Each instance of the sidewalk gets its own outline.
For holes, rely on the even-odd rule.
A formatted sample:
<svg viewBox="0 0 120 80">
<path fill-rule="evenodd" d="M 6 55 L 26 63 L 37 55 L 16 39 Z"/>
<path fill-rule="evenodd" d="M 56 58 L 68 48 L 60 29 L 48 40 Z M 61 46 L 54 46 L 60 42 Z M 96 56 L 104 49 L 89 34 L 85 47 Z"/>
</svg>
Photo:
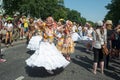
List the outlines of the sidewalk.
<svg viewBox="0 0 120 80">
<path fill-rule="evenodd" d="M 6 48 L 13 47 L 22 43 L 25 43 L 26 45 L 26 39 L 22 39 L 24 40 L 18 40 L 13 42 L 13 46 L 8 45 L 10 46 L 8 47 L 6 47 L 4 43 L 1 43 L 1 49 Z"/>
</svg>

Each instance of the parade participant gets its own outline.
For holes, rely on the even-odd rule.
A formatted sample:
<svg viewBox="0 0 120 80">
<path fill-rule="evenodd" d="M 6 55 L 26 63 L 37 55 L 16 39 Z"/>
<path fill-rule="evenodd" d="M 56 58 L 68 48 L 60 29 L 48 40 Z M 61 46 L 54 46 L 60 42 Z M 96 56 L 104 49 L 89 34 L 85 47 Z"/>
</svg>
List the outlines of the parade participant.
<svg viewBox="0 0 120 80">
<path fill-rule="evenodd" d="M 70 20 L 68 23 L 70 25 L 65 25 L 64 29 L 65 27 L 64 32 L 64 39 L 62 47 L 62 53 L 69 62 L 71 60 L 70 55 L 72 53 L 74 53 L 74 47 L 75 45 L 73 40 L 71 36 L 71 32 L 70 34 L 72 24 Z"/>
<path fill-rule="evenodd" d="M 77 29 L 76 23 L 74 22 L 72 26 L 70 27 L 72 27 L 71 36 L 73 40 L 73 41 L 77 41 L 81 40 L 81 38 L 76 31 Z"/>
<path fill-rule="evenodd" d="M 34 51 L 38 49 L 39 49 L 39 45 L 41 40 L 42 40 L 42 33 L 43 29 L 41 29 L 45 26 L 44 25 L 42 21 L 38 20 L 34 25 L 35 26 L 32 25 L 30 26 L 32 30 L 28 32 L 30 32 L 31 32 L 31 37 L 29 42 L 27 46 L 27 49 L 34 50 Z M 33 30 L 33 28 L 34 28 L 34 29 Z M 29 33 L 29 34 L 30 34 L 30 33 Z"/>
<path fill-rule="evenodd" d="M 86 26 L 90 23 L 87 22 L 86 23 L 83 27 L 82 33 L 83 31 L 83 36 L 86 36 L 87 35 L 87 31 L 88 27 Z"/>
<path fill-rule="evenodd" d="M 33 55 L 29 58 L 26 60 L 26 64 L 31 67 L 44 67 L 47 71 L 48 72 L 52 74 L 53 74 L 53 71 L 51 70 L 54 70 L 58 68 L 65 67 L 70 63 L 64 58 L 65 57 L 61 54 L 60 50 L 59 52 L 53 42 L 54 38 L 53 27 L 52 28 L 53 24 L 53 18 L 51 17 L 49 17 L 45 20 L 47 20 L 46 23 L 46 27 L 43 32 L 44 32 L 43 35 L 44 35 L 42 41 L 40 42 L 39 49 L 37 49 Z"/>
<path fill-rule="evenodd" d="M 78 32 L 81 38 L 83 35 L 82 32 L 83 34 L 82 27 L 81 23 L 79 23 L 78 28 Z"/>
<path fill-rule="evenodd" d="M 59 51 L 62 51 L 63 46 L 64 42 L 64 35 L 62 35 L 62 36 L 58 38 L 56 46 Z"/>
<path fill-rule="evenodd" d="M 27 37 L 28 43 L 31 38 L 35 33 L 35 26 L 34 19 L 32 18 L 29 19 L 28 29 L 28 33 Z"/>
<path fill-rule="evenodd" d="M 66 25 L 63 23 L 63 18 L 62 20 L 60 19 L 58 23 L 57 32 L 57 42 L 56 46 L 59 51 L 62 51 L 62 47 L 64 40 L 64 33 L 63 32 L 64 28 L 62 28 Z"/>
<path fill-rule="evenodd" d="M 58 38 L 62 37 L 63 33 L 63 29 L 65 28 L 63 28 L 65 24 L 65 20 L 64 19 L 60 19 L 58 23 L 57 22 L 57 26 L 56 33 Z"/>
<path fill-rule="evenodd" d="M 97 24 L 97 28 L 93 33 L 93 46 L 94 58 L 93 71 L 94 74 L 96 74 L 98 63 L 100 62 L 101 73 L 103 74 L 104 72 L 104 58 L 105 56 L 102 51 L 102 47 L 103 47 L 107 44 L 107 38 L 106 40 L 107 34 L 106 28 L 105 30 L 103 27 L 103 22 L 102 21 L 98 21 Z M 103 46 L 103 45 L 104 45 L 104 46 Z"/>
<path fill-rule="evenodd" d="M 86 31 L 86 35 L 83 37 L 81 38 L 86 39 L 88 38 L 90 40 L 85 40 L 86 42 L 86 51 L 92 50 L 91 49 L 91 47 L 92 43 L 91 45 L 92 38 L 92 34 L 94 30 L 93 29 L 90 23 L 87 22 L 86 24 L 87 30 Z"/>
</svg>

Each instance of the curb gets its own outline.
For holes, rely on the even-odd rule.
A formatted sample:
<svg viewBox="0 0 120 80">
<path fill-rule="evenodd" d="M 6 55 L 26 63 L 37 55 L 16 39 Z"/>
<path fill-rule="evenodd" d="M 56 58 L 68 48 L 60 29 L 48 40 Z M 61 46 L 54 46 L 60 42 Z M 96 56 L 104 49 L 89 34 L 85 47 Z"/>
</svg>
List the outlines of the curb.
<svg viewBox="0 0 120 80">
<path fill-rule="evenodd" d="M 22 43 L 23 44 L 24 42 L 25 44 L 27 40 L 17 40 L 19 41 L 14 41 L 13 44 L 13 46 L 6 47 L 4 43 L 1 43 L 1 51 L 5 49 L 10 49 L 8 48 L 16 46 Z"/>
</svg>

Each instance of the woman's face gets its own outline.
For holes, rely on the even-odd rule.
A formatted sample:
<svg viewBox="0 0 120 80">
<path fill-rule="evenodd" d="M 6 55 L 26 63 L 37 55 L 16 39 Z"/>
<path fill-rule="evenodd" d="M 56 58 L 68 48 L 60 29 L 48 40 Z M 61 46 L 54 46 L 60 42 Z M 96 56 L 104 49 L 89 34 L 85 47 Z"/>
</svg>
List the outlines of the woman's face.
<svg viewBox="0 0 120 80">
<path fill-rule="evenodd" d="M 54 21 L 52 17 L 48 17 L 46 20 L 48 24 L 52 24 Z"/>
<path fill-rule="evenodd" d="M 31 19 L 29 20 L 31 24 L 34 20 L 32 19 Z"/>
<path fill-rule="evenodd" d="M 10 19 L 8 22 L 9 23 L 11 23 Z"/>
</svg>

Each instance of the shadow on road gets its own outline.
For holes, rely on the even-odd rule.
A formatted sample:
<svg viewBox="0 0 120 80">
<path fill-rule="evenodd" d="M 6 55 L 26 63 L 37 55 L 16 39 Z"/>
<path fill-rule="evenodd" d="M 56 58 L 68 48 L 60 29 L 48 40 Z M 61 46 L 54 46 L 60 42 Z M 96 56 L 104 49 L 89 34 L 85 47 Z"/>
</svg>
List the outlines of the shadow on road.
<svg viewBox="0 0 120 80">
<path fill-rule="evenodd" d="M 105 70 L 105 75 L 110 77 L 116 80 L 120 80 L 120 64 L 118 59 L 118 61 L 114 60 L 111 60 L 111 63 L 113 64 L 109 65 L 108 69 Z"/>
<path fill-rule="evenodd" d="M 92 60 L 90 59 L 86 56 L 80 57 L 82 56 L 76 55 L 75 58 L 76 56 L 75 60 L 74 58 L 71 59 L 73 63 L 74 63 L 81 66 L 82 67 L 91 72 L 91 70 L 90 70 L 92 67 Z"/>
<path fill-rule="evenodd" d="M 35 51 L 33 50 L 28 50 L 26 53 L 30 55 L 34 54 Z"/>
<path fill-rule="evenodd" d="M 73 63 L 77 64 L 78 65 L 84 68 L 87 70 L 92 73 L 91 69 L 92 69 L 92 64 L 93 64 L 92 60 L 87 57 L 87 56 L 82 56 L 82 57 L 78 55 L 75 56 L 76 57 L 71 59 Z M 119 65 L 111 65 L 109 66 L 109 69 L 105 69 L 104 73 L 106 76 L 113 78 L 114 80 L 120 80 L 120 68 L 118 68 L 118 67 L 120 67 Z M 118 63 L 118 62 L 117 63 Z M 117 68 L 116 68 L 117 67 Z"/>
<path fill-rule="evenodd" d="M 80 50 L 82 52 L 86 52 L 86 48 L 78 46 L 75 46 L 76 51 L 77 50 Z"/>
<path fill-rule="evenodd" d="M 120 65 L 120 60 L 115 59 L 117 60 L 113 59 L 110 61 L 118 65 Z"/>
<path fill-rule="evenodd" d="M 109 70 L 105 70 L 104 73 L 105 75 L 114 79 L 115 80 L 120 80 L 120 76 L 117 75 L 120 74 Z M 111 68 L 113 68 L 112 66 Z"/>
<path fill-rule="evenodd" d="M 27 76 L 36 77 L 47 77 L 56 75 L 61 73 L 64 69 L 62 68 L 58 68 L 60 69 L 53 70 L 54 74 L 51 74 L 46 71 L 45 68 L 41 67 L 40 68 L 38 67 L 31 67 L 27 66 L 25 67 L 26 73 L 29 75 Z"/>
<path fill-rule="evenodd" d="M 80 51 L 81 52 L 86 53 L 90 55 L 92 55 L 92 50 L 88 51 L 86 51 L 86 48 L 78 46 L 75 46 L 75 49 Z"/>
</svg>

